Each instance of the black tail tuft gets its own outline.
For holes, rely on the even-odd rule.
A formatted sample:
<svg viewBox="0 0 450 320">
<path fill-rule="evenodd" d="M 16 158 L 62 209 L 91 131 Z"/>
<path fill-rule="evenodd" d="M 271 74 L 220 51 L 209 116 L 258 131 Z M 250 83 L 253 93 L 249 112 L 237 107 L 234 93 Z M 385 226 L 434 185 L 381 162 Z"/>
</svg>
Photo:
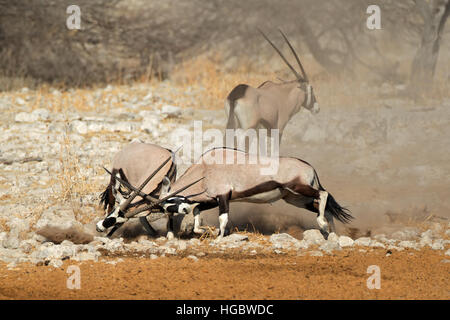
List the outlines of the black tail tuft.
<svg viewBox="0 0 450 320">
<path fill-rule="evenodd" d="M 108 208 L 109 200 L 109 189 L 110 187 L 108 186 L 105 191 L 100 194 L 100 202 L 101 206 L 103 203 L 103 207 L 106 211 L 107 206 Z"/>
<path fill-rule="evenodd" d="M 350 211 L 346 208 L 342 207 L 339 205 L 331 194 L 328 194 L 326 206 L 325 210 L 329 211 L 335 218 L 343 223 L 348 223 L 354 218 L 350 213 Z"/>
</svg>

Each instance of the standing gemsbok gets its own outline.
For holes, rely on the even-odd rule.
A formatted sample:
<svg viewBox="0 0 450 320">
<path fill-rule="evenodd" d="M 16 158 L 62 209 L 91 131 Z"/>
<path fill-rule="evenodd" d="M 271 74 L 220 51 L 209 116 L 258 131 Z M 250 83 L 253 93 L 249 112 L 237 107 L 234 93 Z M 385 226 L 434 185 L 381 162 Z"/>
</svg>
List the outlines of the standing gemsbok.
<svg viewBox="0 0 450 320">
<path fill-rule="evenodd" d="M 314 113 L 319 112 L 319 107 L 314 94 L 313 89 L 297 54 L 284 33 L 280 29 L 280 32 L 290 48 L 300 68 L 302 75 L 297 72 L 287 60 L 281 52 L 268 38 L 262 31 L 260 31 L 264 37 L 276 51 L 296 76 L 296 80 L 277 83 L 270 81 L 266 81 L 257 88 L 252 87 L 246 84 L 241 84 L 235 87 L 229 94 L 225 103 L 225 109 L 228 119 L 226 129 L 251 129 L 264 128 L 268 129 L 270 134 L 270 129 L 278 129 L 280 141 L 284 129 L 290 119 L 299 111 L 302 106 Z"/>
<path fill-rule="evenodd" d="M 228 148 L 215 148 L 202 155 L 200 159 L 187 170 L 170 188 L 179 189 L 186 189 L 165 201 L 164 208 L 170 208 L 171 212 L 185 213 L 194 211 L 194 233 L 201 233 L 199 212 L 219 206 L 219 213 L 220 237 L 224 236 L 228 218 L 230 201 L 238 201 L 258 203 L 269 203 L 282 199 L 288 203 L 300 208 L 304 208 L 318 214 L 317 222 L 323 234 L 327 236 L 329 232 L 335 232 L 333 217 L 344 223 L 348 222 L 353 218 L 347 210 L 339 205 L 332 196 L 321 185 L 315 169 L 305 161 L 290 157 L 279 157 L 278 171 L 270 176 L 261 174 L 263 167 L 260 163 L 269 163 L 260 161 L 257 163 L 250 160 L 251 155 L 242 151 Z M 167 178 L 165 183 L 169 183 Z"/>
</svg>

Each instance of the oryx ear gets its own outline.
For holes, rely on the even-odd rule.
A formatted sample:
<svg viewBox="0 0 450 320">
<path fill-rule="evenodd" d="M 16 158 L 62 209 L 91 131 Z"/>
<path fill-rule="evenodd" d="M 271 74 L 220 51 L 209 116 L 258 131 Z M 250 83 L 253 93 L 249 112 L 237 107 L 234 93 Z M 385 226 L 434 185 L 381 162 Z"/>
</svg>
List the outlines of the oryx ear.
<svg viewBox="0 0 450 320">
<path fill-rule="evenodd" d="M 165 197 L 169 192 L 170 190 L 170 183 L 171 185 L 170 179 L 166 176 L 165 176 L 162 181 L 162 184 L 159 198 L 161 199 Z"/>
</svg>

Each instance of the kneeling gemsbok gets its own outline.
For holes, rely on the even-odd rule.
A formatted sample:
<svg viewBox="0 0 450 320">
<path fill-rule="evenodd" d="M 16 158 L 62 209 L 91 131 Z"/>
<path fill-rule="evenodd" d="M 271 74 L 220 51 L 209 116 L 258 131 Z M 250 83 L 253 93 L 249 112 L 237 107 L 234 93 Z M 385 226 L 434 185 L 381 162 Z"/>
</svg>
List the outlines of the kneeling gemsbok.
<svg viewBox="0 0 450 320">
<path fill-rule="evenodd" d="M 177 170 L 174 158 L 174 154 L 171 150 L 152 144 L 138 142 L 136 141 L 127 145 L 113 157 L 110 181 L 106 189 L 101 195 L 101 202 L 105 209 L 107 218 L 100 221 L 97 225 L 97 231 L 102 232 L 113 225 L 125 222 L 125 218 L 121 216 L 126 210 L 157 201 L 159 199 L 163 178 L 168 178 L 173 183 L 176 178 Z M 138 192 L 133 189 L 129 190 L 133 186 L 142 186 Z"/>
<path fill-rule="evenodd" d="M 103 232 L 112 227 L 107 236 L 110 236 L 122 225 L 134 217 L 138 217 L 144 227 L 148 233 L 153 233 L 150 223 L 158 220 L 165 216 L 167 220 L 167 238 L 173 238 L 173 205 L 168 200 L 193 185 L 199 183 L 202 179 L 193 182 L 173 192 L 168 192 L 169 185 L 176 180 L 176 166 L 174 158 L 175 153 L 156 145 L 140 143 L 131 143 L 116 155 L 114 159 L 112 172 L 105 169 L 111 176 L 110 184 L 102 194 L 101 200 L 106 210 L 106 217 L 95 224 L 98 232 Z M 183 211 L 183 205 L 177 206 L 177 210 L 184 214 L 189 214 L 190 204 L 186 204 Z"/>
</svg>

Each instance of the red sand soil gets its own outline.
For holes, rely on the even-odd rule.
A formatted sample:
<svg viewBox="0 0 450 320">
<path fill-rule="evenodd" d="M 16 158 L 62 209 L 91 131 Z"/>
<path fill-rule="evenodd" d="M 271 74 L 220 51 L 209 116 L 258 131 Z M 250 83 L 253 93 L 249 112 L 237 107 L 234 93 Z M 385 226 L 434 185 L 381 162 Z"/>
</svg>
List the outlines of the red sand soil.
<svg viewBox="0 0 450 320">
<path fill-rule="evenodd" d="M 147 258 L 127 257 L 115 265 L 98 262 L 83 262 L 65 261 L 61 268 L 23 264 L 12 270 L 8 270 L 5 264 L 0 263 L 0 299 L 196 299 L 395 299 L 450 299 L 449 263 L 441 262 L 446 259 L 443 252 L 426 249 L 419 251 L 412 250 L 394 251 L 391 256 L 386 256 L 386 249 L 375 249 L 370 252 L 364 252 L 344 250 L 332 256 L 314 257 L 308 255 L 298 256 L 293 253 L 277 255 L 273 254 L 260 254 L 253 256 L 238 254 L 217 255 L 207 254 L 196 262 L 186 257 L 166 257 L 153 260 Z M 371 265 L 378 265 L 381 270 L 381 289 L 368 289 L 366 283 L 369 276 L 366 269 Z M 81 289 L 68 289 L 66 283 L 70 275 L 66 272 L 69 265 L 79 265 L 81 272 Z M 108 256 L 104 261 L 117 260 Z"/>
</svg>

